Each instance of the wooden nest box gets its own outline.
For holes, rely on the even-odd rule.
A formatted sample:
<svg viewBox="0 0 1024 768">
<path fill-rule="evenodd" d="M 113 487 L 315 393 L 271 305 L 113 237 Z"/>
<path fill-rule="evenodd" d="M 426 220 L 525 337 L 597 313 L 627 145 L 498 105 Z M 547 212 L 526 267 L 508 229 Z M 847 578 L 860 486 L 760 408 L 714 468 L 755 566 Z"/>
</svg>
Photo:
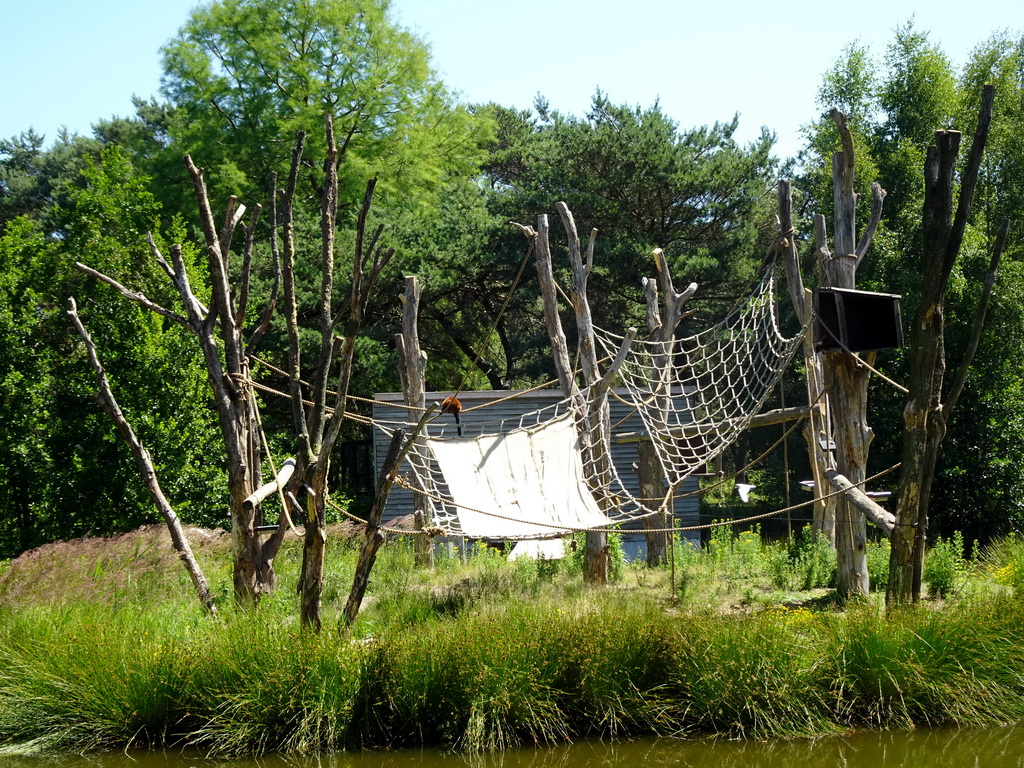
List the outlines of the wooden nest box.
<svg viewBox="0 0 1024 768">
<path fill-rule="evenodd" d="M 819 351 L 846 347 L 850 352 L 866 352 L 901 347 L 903 339 L 900 310 L 899 295 L 835 288 L 819 289 L 816 296 L 815 349 Z"/>
</svg>

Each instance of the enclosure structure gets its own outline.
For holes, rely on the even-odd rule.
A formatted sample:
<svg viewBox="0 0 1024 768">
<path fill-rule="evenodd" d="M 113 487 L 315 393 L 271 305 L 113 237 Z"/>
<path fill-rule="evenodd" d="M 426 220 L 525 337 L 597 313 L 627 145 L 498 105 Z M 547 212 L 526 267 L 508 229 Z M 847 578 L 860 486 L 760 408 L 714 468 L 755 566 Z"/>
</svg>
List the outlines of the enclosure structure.
<svg viewBox="0 0 1024 768">
<path fill-rule="evenodd" d="M 470 439 L 485 434 L 510 430 L 518 426 L 521 420 L 540 410 L 553 407 L 565 398 L 560 389 L 541 389 L 530 391 L 463 391 L 458 395 L 463 408 L 460 420 L 464 438 Z M 638 458 L 636 442 L 617 442 L 616 434 L 635 434 L 645 430 L 641 417 L 627 401 L 625 390 L 616 390 L 617 397 L 610 398 L 610 422 L 613 426 L 611 452 L 614 469 L 625 490 L 637 497 L 641 495 L 640 482 L 635 469 Z M 375 469 L 380 474 L 390 438 L 387 430 L 381 427 L 393 423 L 401 423 L 405 416 L 404 401 L 402 393 L 379 393 L 374 396 L 373 417 L 373 444 Z M 675 495 L 673 509 L 676 528 L 699 524 L 698 479 L 693 477 L 686 480 Z M 646 546 L 642 520 L 634 519 L 622 523 L 624 553 L 631 559 L 646 557 Z M 413 513 L 414 493 L 407 488 L 395 487 L 390 494 L 384 514 L 385 523 Z M 429 437 L 454 437 L 457 433 L 453 416 L 443 415 L 427 427 Z M 440 402 L 454 393 L 448 392 L 427 393 L 427 402 Z M 682 531 L 677 535 L 699 544 L 699 531 Z M 411 469 L 407 464 L 402 471 L 408 473 Z"/>
</svg>

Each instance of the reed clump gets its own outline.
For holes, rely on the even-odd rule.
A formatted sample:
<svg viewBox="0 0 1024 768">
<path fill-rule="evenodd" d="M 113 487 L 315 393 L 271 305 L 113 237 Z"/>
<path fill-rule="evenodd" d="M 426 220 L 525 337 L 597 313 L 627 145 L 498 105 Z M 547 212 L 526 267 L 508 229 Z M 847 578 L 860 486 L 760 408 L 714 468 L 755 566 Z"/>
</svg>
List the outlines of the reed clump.
<svg viewBox="0 0 1024 768">
<path fill-rule="evenodd" d="M 250 613 L 224 605 L 218 618 L 207 617 L 191 602 L 187 584 L 167 591 L 167 580 L 114 600 L 82 600 L 77 586 L 69 597 L 0 606 L 0 742 L 10 749 L 85 750 L 187 744 L 225 755 L 439 744 L 471 751 L 553 743 L 583 736 L 611 738 L 642 734 L 678 736 L 708 733 L 749 738 L 815 736 L 863 726 L 889 728 L 1007 722 L 1024 718 L 1024 608 L 1020 606 L 1016 568 L 1024 561 L 1024 543 L 1005 540 L 980 559 L 957 566 L 964 575 L 944 601 L 886 614 L 878 599 L 840 610 L 824 591 L 800 592 L 805 577 L 829 571 L 814 542 L 797 547 L 736 538 L 736 549 L 720 534 L 709 550 L 677 551 L 676 574 L 624 565 L 620 581 L 604 589 L 585 588 L 573 562 L 506 561 L 500 554 L 481 548 L 465 558 L 441 555 L 433 572 L 413 569 L 411 551 L 399 543 L 383 550 L 367 605 L 352 633 L 308 634 L 298 626 L 293 598 L 283 587 Z M 332 550 L 330 570 L 339 581 L 351 576 L 354 551 L 340 544 Z M 294 577 L 287 554 L 280 559 L 282 585 Z M 340 610 L 346 589 L 340 587 L 324 613 Z"/>
</svg>

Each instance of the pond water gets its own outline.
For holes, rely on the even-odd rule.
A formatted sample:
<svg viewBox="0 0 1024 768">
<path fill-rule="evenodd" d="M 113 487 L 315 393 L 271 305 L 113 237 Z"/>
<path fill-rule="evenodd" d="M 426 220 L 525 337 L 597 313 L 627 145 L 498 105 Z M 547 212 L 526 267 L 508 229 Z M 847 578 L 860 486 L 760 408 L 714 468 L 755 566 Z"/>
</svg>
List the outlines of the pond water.
<svg viewBox="0 0 1024 768">
<path fill-rule="evenodd" d="M 0 757 L 3 768 L 197 768 L 584 768 L 685 768 L 701 766 L 720 768 L 809 768 L 813 766 L 842 766 L 848 768 L 1024 768 L 1024 724 L 1009 727 L 956 730 L 923 730 L 911 732 L 872 732 L 813 741 L 746 742 L 701 740 L 647 739 L 612 743 L 582 742 L 543 749 L 524 749 L 479 756 L 455 755 L 436 750 L 374 751 L 307 757 L 272 756 L 257 759 L 229 760 L 208 759 L 197 753 L 164 752 L 52 757 Z"/>
</svg>

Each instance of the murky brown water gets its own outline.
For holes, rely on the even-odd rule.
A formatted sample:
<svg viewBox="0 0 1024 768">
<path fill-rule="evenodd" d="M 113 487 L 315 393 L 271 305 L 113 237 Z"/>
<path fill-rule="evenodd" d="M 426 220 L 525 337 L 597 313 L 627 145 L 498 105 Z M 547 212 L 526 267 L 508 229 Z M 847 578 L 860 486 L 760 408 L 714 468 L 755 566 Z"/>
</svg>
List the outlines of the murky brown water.
<svg viewBox="0 0 1024 768">
<path fill-rule="evenodd" d="M 2 768 L 192 768 L 634 768 L 685 768 L 701 766 L 720 768 L 814 768 L 821 766 L 852 768 L 1024 768 L 1024 724 L 1011 727 L 959 730 L 936 730 L 909 732 L 865 733 L 843 738 L 768 743 L 656 739 L 614 743 L 587 742 L 542 749 L 525 749 L 484 756 L 455 755 L 435 750 L 362 752 L 313 757 L 272 757 L 233 761 L 206 759 L 200 755 L 172 752 L 53 757 L 0 757 Z"/>
</svg>

